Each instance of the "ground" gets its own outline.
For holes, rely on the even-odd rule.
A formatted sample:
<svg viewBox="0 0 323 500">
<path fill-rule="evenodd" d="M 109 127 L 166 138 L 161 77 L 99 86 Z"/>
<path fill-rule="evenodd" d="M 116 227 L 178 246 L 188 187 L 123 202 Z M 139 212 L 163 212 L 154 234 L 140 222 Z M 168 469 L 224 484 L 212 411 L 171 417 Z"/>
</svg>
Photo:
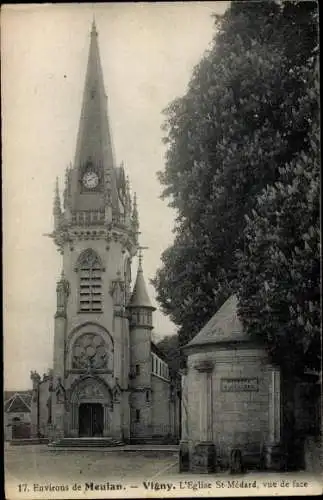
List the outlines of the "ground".
<svg viewBox="0 0 323 500">
<path fill-rule="evenodd" d="M 150 479 L 178 466 L 178 454 L 173 452 L 165 452 L 161 450 L 155 452 L 142 450 L 134 452 L 90 450 L 83 451 L 77 450 L 51 450 L 45 445 L 30 445 L 26 446 L 14 446 L 8 447 L 5 453 L 5 469 L 8 481 L 16 481 L 20 483 L 31 481 L 35 482 L 65 481 L 86 481 L 90 480 L 107 481 L 112 479 L 145 478 Z"/>
<path fill-rule="evenodd" d="M 238 495 L 257 496 L 261 494 L 272 495 L 301 495 L 322 493 L 322 483 L 319 476 L 304 472 L 296 473 L 266 473 L 252 472 L 239 476 L 231 475 L 227 472 L 197 475 L 179 473 L 178 464 L 178 451 L 174 448 L 160 447 L 154 450 L 142 448 L 135 451 L 118 449 L 100 450 L 68 450 L 50 449 L 45 445 L 5 446 L 5 480 L 6 498 L 13 500 L 35 499 L 100 498 L 136 498 L 177 497 Z M 79 485 L 79 491 L 73 490 L 73 484 Z M 113 491 L 116 485 L 123 491 Z M 54 488 L 69 488 L 59 490 Z"/>
</svg>

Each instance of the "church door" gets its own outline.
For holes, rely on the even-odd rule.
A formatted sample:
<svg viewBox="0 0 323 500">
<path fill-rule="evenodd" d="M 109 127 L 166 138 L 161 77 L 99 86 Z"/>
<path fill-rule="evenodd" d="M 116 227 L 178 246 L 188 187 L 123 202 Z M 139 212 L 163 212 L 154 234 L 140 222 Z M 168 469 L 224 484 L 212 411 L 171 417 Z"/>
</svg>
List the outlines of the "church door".
<svg viewBox="0 0 323 500">
<path fill-rule="evenodd" d="M 82 403 L 79 407 L 79 437 L 101 437 L 103 434 L 103 408 L 102 404 L 96 403 Z"/>
</svg>

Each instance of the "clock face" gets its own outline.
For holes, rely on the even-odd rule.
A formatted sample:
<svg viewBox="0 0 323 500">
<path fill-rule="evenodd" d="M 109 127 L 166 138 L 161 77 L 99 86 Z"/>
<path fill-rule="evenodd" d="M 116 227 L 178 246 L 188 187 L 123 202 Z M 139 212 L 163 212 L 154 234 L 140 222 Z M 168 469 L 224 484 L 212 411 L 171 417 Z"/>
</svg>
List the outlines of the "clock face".
<svg viewBox="0 0 323 500">
<path fill-rule="evenodd" d="M 94 172 L 93 171 L 89 171 L 85 173 L 82 180 L 84 186 L 89 189 L 93 189 L 98 186 L 99 180 L 98 175 Z"/>
</svg>

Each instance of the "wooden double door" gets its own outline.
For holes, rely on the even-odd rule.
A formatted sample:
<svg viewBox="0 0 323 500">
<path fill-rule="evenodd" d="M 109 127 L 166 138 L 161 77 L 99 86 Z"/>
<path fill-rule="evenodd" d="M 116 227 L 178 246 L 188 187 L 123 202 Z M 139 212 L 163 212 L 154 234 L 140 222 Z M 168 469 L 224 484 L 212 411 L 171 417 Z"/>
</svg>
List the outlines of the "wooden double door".
<svg viewBox="0 0 323 500">
<path fill-rule="evenodd" d="M 99 403 L 83 403 L 79 405 L 79 437 L 103 437 L 104 420 L 104 416 L 103 405 Z"/>
</svg>

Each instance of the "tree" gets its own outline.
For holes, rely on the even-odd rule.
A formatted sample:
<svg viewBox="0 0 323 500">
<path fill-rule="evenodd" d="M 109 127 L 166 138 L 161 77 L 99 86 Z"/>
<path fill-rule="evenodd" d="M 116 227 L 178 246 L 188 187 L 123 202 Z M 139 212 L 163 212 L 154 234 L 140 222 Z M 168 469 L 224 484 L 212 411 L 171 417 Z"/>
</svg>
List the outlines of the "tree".
<svg viewBox="0 0 323 500">
<path fill-rule="evenodd" d="M 239 271 L 239 293 L 240 315 L 247 330 L 254 337 L 264 339 L 269 347 L 274 361 L 281 366 L 290 379 L 294 374 L 303 372 L 304 368 L 319 370 L 321 357 L 320 340 L 321 315 L 320 300 L 320 209 L 319 204 L 320 182 L 320 163 L 319 119 L 318 111 L 312 115 L 308 146 L 305 151 L 301 150 L 293 160 L 279 168 L 279 177 L 273 185 L 268 185 L 258 197 L 255 207 L 250 216 L 246 216 L 245 237 L 245 248 L 238 253 Z M 301 99 L 302 109 L 317 107 L 318 85 L 318 75 L 304 69 L 304 78 L 307 82 L 307 90 Z"/>
<path fill-rule="evenodd" d="M 312 124 L 310 119 L 317 110 L 317 98 L 309 99 L 305 106 L 303 97 L 306 93 L 309 77 L 313 72 L 317 33 L 316 6 L 315 2 L 233 2 L 223 17 L 215 19 L 217 29 L 211 48 L 194 70 L 186 95 L 173 101 L 165 111 L 164 141 L 167 146 L 165 169 L 158 176 L 164 187 L 163 196 L 177 212 L 174 244 L 162 254 L 162 265 L 153 281 L 163 310 L 179 327 L 179 344 L 184 344 L 197 333 L 233 290 L 238 289 L 240 266 L 237 257 L 244 250 L 248 234 L 244 230 L 246 223 L 245 215 L 250 217 L 257 204 L 257 199 L 267 186 L 274 185 L 281 178 L 280 169 L 294 161 L 301 153 L 311 155 L 310 136 Z"/>
<path fill-rule="evenodd" d="M 156 344 L 158 349 L 163 353 L 168 363 L 170 370 L 170 375 L 175 376 L 178 372 L 180 368 L 180 351 L 178 341 L 178 334 L 173 334 L 175 335 L 166 336 Z"/>
<path fill-rule="evenodd" d="M 239 282 L 238 290 L 239 304 L 239 314 L 248 333 L 266 344 L 273 361 L 280 366 L 282 379 L 282 427 L 283 439 L 287 447 L 289 464 L 294 463 L 300 451 L 295 448 L 299 434 L 295 427 L 294 407 L 295 403 L 295 388 L 299 377 L 303 378 L 305 369 L 321 370 L 321 355 L 320 258 L 319 192 L 320 188 L 319 144 L 319 125 L 318 111 L 312 117 L 308 148 L 302 150 L 288 163 L 279 167 L 279 176 L 274 184 L 267 186 L 257 198 L 257 202 L 250 216 L 246 216 L 245 237 L 245 247 L 237 254 Z M 304 71 L 304 76 L 308 84 L 307 92 L 301 98 L 303 109 L 312 108 L 317 101 L 318 92 L 312 73 Z"/>
</svg>

